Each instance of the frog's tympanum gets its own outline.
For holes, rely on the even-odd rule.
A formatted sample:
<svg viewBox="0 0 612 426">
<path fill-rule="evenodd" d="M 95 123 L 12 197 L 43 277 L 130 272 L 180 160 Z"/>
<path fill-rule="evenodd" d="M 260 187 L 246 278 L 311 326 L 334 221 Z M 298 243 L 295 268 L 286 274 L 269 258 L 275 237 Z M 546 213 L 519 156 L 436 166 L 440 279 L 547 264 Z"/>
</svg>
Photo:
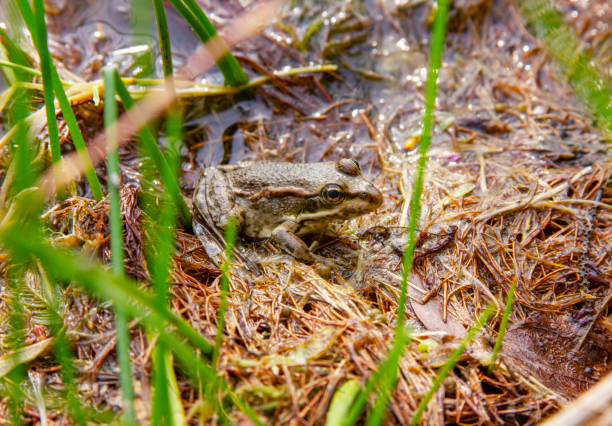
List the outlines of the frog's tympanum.
<svg viewBox="0 0 612 426">
<path fill-rule="evenodd" d="M 323 232 L 329 223 L 349 219 L 375 210 L 382 204 L 382 193 L 362 176 L 359 164 L 353 159 L 342 159 L 336 162 L 308 163 L 299 164 L 283 162 L 247 162 L 206 168 L 194 192 L 193 203 L 195 209 L 208 226 L 225 229 L 231 217 L 235 218 L 239 234 L 247 237 L 262 238 L 271 238 L 276 244 L 299 260 L 308 263 L 315 262 L 315 256 L 300 237 L 307 234 Z"/>
</svg>

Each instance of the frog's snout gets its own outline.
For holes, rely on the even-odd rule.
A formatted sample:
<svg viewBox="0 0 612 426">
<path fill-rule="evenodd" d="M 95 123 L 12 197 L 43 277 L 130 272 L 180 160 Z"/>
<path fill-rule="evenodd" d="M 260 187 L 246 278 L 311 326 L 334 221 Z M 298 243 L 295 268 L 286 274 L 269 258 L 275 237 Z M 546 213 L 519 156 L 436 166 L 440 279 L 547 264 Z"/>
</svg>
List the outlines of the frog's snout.
<svg viewBox="0 0 612 426">
<path fill-rule="evenodd" d="M 383 198 L 382 194 L 374 185 L 370 185 L 370 187 L 360 193 L 360 198 L 367 202 L 371 206 L 371 210 L 375 210 L 382 205 Z"/>
</svg>

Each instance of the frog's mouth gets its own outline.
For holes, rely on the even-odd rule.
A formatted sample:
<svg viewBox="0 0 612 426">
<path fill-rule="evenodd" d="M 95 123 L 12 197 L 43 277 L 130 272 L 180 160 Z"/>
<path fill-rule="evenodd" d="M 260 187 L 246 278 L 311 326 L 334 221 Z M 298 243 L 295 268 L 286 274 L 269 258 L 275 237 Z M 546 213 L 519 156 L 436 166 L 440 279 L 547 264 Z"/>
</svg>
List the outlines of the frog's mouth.
<svg viewBox="0 0 612 426">
<path fill-rule="evenodd" d="M 326 220 L 330 221 L 337 220 L 345 220 L 359 216 L 373 211 L 380 207 L 382 203 L 382 194 L 376 188 L 372 186 L 373 191 L 362 191 L 355 193 L 351 193 L 345 194 L 345 198 L 342 203 L 334 206 L 327 203 L 321 203 L 315 211 L 303 212 L 298 216 L 298 222 L 307 221 L 319 221 Z"/>
</svg>

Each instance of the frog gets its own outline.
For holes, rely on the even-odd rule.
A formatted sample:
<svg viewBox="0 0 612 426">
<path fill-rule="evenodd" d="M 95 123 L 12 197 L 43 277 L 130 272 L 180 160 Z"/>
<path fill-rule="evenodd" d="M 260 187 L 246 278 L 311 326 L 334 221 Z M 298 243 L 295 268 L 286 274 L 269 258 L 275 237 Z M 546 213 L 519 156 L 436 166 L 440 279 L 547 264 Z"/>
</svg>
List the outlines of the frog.
<svg viewBox="0 0 612 426">
<path fill-rule="evenodd" d="M 239 236 L 257 239 L 270 239 L 281 249 L 303 263 L 312 264 L 323 259 L 315 254 L 301 237 L 311 234 L 324 233 L 330 224 L 343 221 L 375 211 L 383 203 L 383 196 L 379 189 L 363 176 L 358 162 L 350 158 L 343 158 L 336 161 L 301 163 L 262 161 L 246 161 L 233 164 L 212 166 L 204 168 L 194 191 L 192 202 L 196 221 L 203 221 L 207 228 L 224 231 L 233 220 Z"/>
</svg>

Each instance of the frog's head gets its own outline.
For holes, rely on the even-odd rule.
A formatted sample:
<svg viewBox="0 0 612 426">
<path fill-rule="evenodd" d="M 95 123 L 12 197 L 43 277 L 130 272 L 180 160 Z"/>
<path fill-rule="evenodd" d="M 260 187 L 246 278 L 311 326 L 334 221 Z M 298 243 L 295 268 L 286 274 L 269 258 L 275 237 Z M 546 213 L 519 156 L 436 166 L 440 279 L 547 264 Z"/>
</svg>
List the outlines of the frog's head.
<svg viewBox="0 0 612 426">
<path fill-rule="evenodd" d="M 318 194 L 310 198 L 307 208 L 300 216 L 299 221 L 330 221 L 345 220 L 374 211 L 382 205 L 382 193 L 371 183 L 361 175 L 361 169 L 358 162 L 352 159 L 345 158 L 333 163 L 326 163 L 334 166 L 325 169 L 322 174 Z"/>
</svg>

